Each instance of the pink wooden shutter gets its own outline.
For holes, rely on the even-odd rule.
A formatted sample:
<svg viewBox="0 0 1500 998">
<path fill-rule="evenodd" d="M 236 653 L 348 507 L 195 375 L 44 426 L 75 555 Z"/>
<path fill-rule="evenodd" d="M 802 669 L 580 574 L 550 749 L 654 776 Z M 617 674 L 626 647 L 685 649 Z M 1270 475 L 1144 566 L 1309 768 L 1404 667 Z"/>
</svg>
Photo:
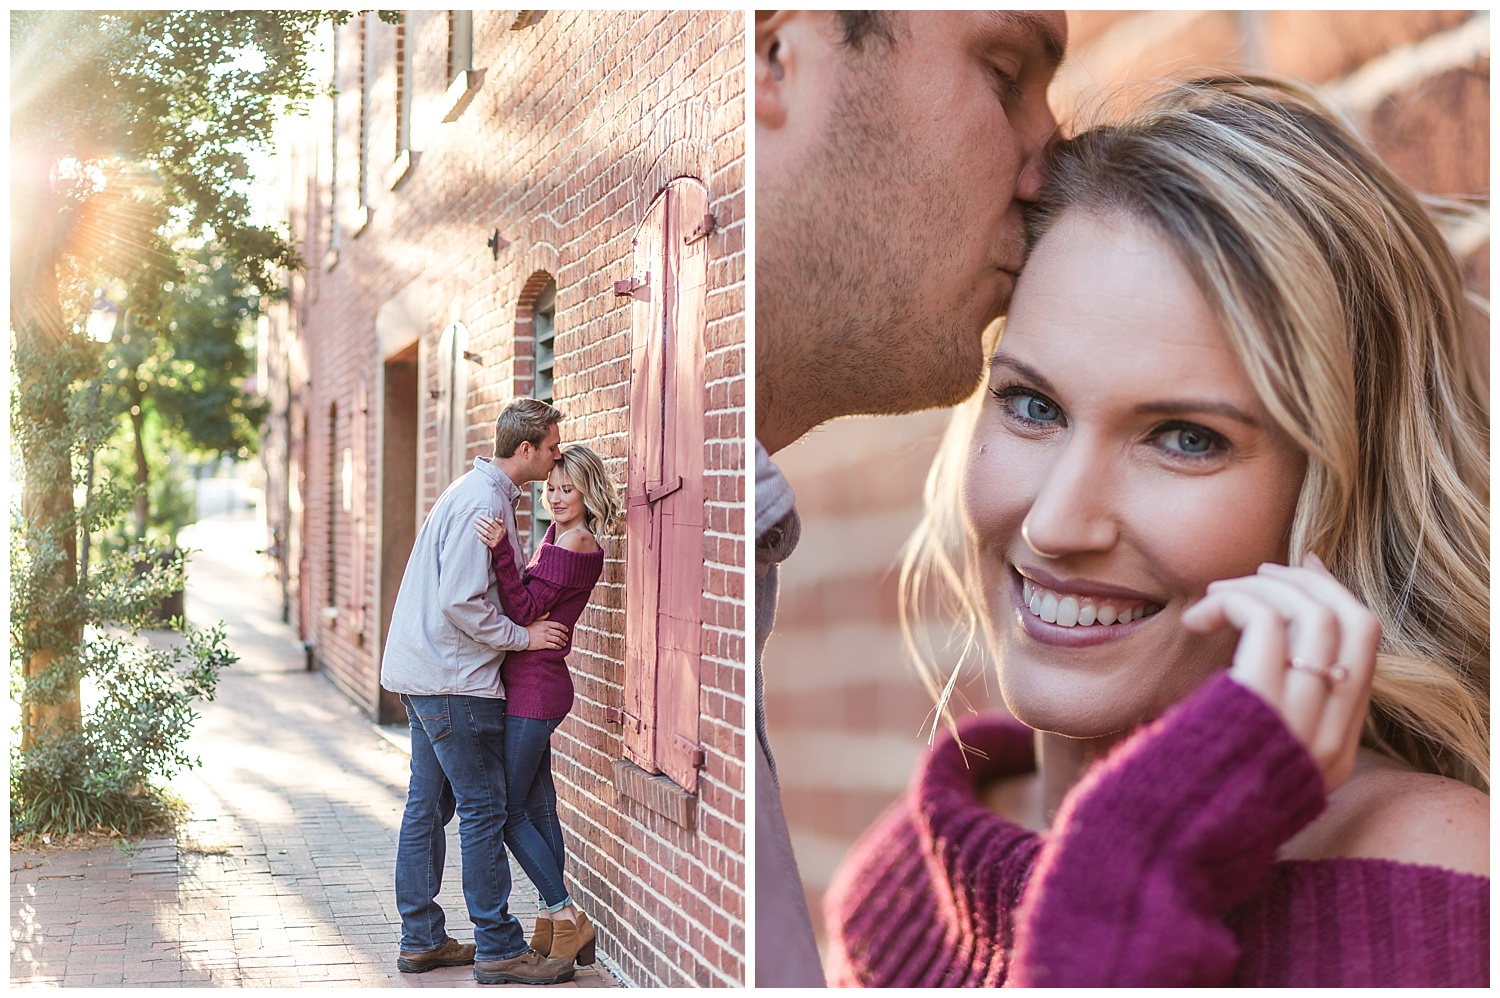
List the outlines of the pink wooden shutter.
<svg viewBox="0 0 1500 998">
<path fill-rule="evenodd" d="M 455 323 L 452 327 L 449 385 L 451 413 L 449 419 L 450 432 L 451 466 L 450 474 L 443 487 L 467 472 L 471 463 L 468 459 L 467 444 L 468 416 L 469 362 L 465 355 L 468 344 L 468 329 L 463 323 Z"/>
<path fill-rule="evenodd" d="M 352 416 L 353 448 L 352 519 L 353 529 L 352 564 L 352 632 L 358 637 L 364 634 L 366 618 L 367 586 L 366 582 L 367 548 L 369 538 L 366 505 L 366 491 L 368 416 L 368 393 L 366 384 L 362 381 L 358 384 Z"/>
<path fill-rule="evenodd" d="M 633 279 L 647 283 L 633 307 L 631 401 L 627 477 L 626 659 L 624 744 L 628 757 L 646 770 L 663 772 L 687 791 L 696 791 L 702 754 L 698 741 L 700 710 L 701 612 L 704 569 L 703 541 L 704 401 L 703 365 L 707 264 L 706 241 L 692 237 L 707 211 L 706 190 L 695 180 L 678 180 L 653 204 L 636 237 Z"/>
<path fill-rule="evenodd" d="M 646 281 L 645 294 L 638 294 L 632 305 L 632 337 L 629 423 L 627 460 L 626 565 L 626 620 L 623 741 L 627 757 L 642 768 L 655 773 L 656 667 L 658 587 L 662 538 L 660 513 L 648 496 L 661 487 L 663 438 L 663 355 L 664 299 L 660 287 L 666 211 L 663 198 L 653 205 L 636 236 L 632 278 Z"/>
<path fill-rule="evenodd" d="M 453 416 L 454 330 L 450 325 L 439 337 L 436 362 L 437 384 L 436 410 L 437 446 L 436 492 L 440 494 L 455 477 L 452 459 L 454 426 Z"/>
<path fill-rule="evenodd" d="M 658 630 L 656 759 L 661 769 L 686 791 L 696 791 L 701 753 L 699 743 L 702 592 L 704 576 L 703 530 L 704 418 L 705 410 L 703 368 L 707 254 L 707 240 L 692 236 L 707 211 L 706 188 L 691 179 L 672 182 L 667 192 L 666 263 L 663 296 L 666 301 L 666 342 L 664 484 L 681 483 L 681 488 L 663 497 L 663 546 Z"/>
</svg>

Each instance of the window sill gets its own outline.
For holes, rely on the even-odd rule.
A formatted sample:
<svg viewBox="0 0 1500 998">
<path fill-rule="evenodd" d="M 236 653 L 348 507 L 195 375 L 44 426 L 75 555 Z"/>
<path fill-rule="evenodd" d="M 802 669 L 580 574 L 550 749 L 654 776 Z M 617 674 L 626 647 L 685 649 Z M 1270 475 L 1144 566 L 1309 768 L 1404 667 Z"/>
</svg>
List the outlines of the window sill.
<svg viewBox="0 0 1500 998">
<path fill-rule="evenodd" d="M 384 179 L 387 189 L 394 190 L 410 173 L 414 169 L 420 154 L 409 149 L 403 149 L 386 170 L 384 175 Z"/>
<path fill-rule="evenodd" d="M 350 229 L 350 234 L 351 238 L 359 236 L 367 227 L 371 218 L 371 211 L 368 205 L 361 204 L 354 215 L 353 223 Z"/>
<path fill-rule="evenodd" d="M 339 261 L 339 253 L 337 249 L 329 249 L 325 254 L 323 260 L 323 266 L 326 271 L 332 271 Z"/>
<path fill-rule="evenodd" d="M 472 69 L 458 74 L 448 88 L 444 103 L 449 109 L 442 119 L 445 122 L 452 122 L 457 120 L 472 101 L 475 95 L 482 85 L 485 75 L 485 69 Z"/>
<path fill-rule="evenodd" d="M 666 776 L 651 774 L 627 760 L 615 760 L 613 764 L 613 783 L 617 794 L 632 800 L 691 832 L 696 828 L 697 795 L 686 792 Z"/>
</svg>

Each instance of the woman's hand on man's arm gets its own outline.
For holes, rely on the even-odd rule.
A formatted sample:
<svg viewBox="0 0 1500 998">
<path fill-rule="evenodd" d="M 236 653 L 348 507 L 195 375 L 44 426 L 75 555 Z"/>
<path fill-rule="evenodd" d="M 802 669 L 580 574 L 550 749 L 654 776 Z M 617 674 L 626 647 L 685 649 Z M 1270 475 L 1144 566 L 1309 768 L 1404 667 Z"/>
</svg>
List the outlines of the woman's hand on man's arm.
<svg viewBox="0 0 1500 998">
<path fill-rule="evenodd" d="M 475 533 L 483 543 L 491 549 L 495 548 L 504 540 L 506 533 L 504 522 L 498 518 L 494 518 L 481 514 L 476 519 L 474 525 Z"/>
</svg>

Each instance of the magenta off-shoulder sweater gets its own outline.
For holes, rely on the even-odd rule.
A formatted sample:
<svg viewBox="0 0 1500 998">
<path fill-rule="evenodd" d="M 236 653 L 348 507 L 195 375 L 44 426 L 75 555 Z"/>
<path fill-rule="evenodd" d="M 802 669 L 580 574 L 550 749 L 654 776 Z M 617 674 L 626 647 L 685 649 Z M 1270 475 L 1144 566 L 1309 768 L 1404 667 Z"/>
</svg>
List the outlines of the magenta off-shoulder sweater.
<svg viewBox="0 0 1500 998">
<path fill-rule="evenodd" d="M 508 652 L 500 668 L 509 715 L 540 719 L 564 718 L 570 711 L 575 693 L 565 657 L 572 647 L 572 630 L 589 600 L 590 594 L 602 571 L 604 551 L 573 552 L 554 544 L 555 525 L 549 526 L 522 579 L 515 566 L 508 543 L 502 543 L 491 555 L 505 616 L 526 627 L 542 615 L 569 628 L 569 638 L 562 648 L 515 651 Z"/>
<path fill-rule="evenodd" d="M 920 766 L 911 791 L 864 836 L 836 876 L 826 899 L 829 983 L 846 986 L 1488 986 L 1489 972 L 1489 879 L 1434 867 L 1372 859 L 1275 861 L 1276 849 L 1323 809 L 1321 779 L 1313 761 L 1264 700 L 1221 674 L 1095 766 L 1069 794 L 1049 833 L 1039 836 L 983 808 L 975 789 L 988 778 L 1034 771 L 1033 734 L 1013 721 L 980 717 L 960 727 L 961 738 L 988 758 L 969 757 L 968 769 L 953 738 L 945 738 Z"/>
</svg>

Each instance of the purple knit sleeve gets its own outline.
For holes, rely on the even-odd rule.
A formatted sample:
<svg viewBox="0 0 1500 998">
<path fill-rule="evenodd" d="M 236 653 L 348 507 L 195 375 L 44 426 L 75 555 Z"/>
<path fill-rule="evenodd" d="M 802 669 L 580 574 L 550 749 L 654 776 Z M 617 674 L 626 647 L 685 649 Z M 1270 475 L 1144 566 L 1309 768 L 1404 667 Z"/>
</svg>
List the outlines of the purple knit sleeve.
<svg viewBox="0 0 1500 998">
<path fill-rule="evenodd" d="M 830 884 L 824 899 L 828 937 L 827 978 L 831 986 L 906 987 L 996 987 L 1002 982 L 1012 941 L 1010 911 L 1016 906 L 1039 847 L 1037 835 L 987 810 L 976 798 L 975 782 L 1033 771 L 1032 733 L 1018 724 L 985 717 L 959 723 L 962 744 L 945 733 L 916 769 L 912 793 L 898 801 L 853 847 Z"/>
<path fill-rule="evenodd" d="M 509 554 L 509 547 L 504 545 L 490 552 L 504 612 L 511 620 L 523 626 L 528 625 L 580 590 L 590 590 L 597 580 L 602 563 L 602 552 L 582 553 L 572 552 L 551 543 L 550 528 L 523 580 Z"/>
<path fill-rule="evenodd" d="M 547 611 L 548 606 L 544 604 L 545 593 L 533 593 L 523 581 L 512 557 L 509 544 L 503 542 L 491 551 L 491 560 L 497 583 L 503 609 L 507 617 L 523 627 L 533 623 L 539 616 Z"/>
<path fill-rule="evenodd" d="M 1239 945 L 1224 916 L 1265 886 L 1278 847 L 1319 813 L 1324 803 L 1321 777 L 1312 759 L 1270 706 L 1222 673 L 1095 766 L 1068 795 L 1041 852 L 1018 913 L 1014 960 L 1008 986 L 1213 986 L 1230 980 L 1239 958 Z"/>
</svg>

